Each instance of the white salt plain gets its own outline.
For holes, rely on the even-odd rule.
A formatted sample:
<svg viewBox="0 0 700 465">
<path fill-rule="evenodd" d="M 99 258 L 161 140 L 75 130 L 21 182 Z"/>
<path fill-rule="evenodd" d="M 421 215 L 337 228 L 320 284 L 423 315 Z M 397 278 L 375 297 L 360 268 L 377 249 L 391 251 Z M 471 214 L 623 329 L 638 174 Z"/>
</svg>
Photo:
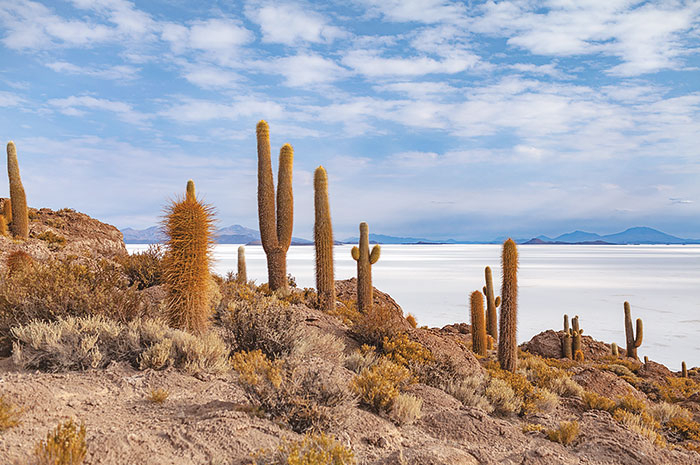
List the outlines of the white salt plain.
<svg viewBox="0 0 700 465">
<path fill-rule="evenodd" d="M 633 318 L 642 318 L 644 322 L 644 340 L 639 353 L 679 371 L 682 359 L 690 366 L 700 366 L 700 246 L 670 246 L 664 245 L 610 246 L 520 245 L 518 338 L 521 342 L 546 329 L 562 327 L 563 314 L 579 315 L 584 334 L 608 342 L 615 342 L 624 347 L 623 301 L 631 302 Z M 419 324 L 439 327 L 456 322 L 468 322 L 468 293 L 483 288 L 484 266 L 492 266 L 495 287 L 500 290 L 500 245 L 383 245 L 380 261 L 373 266 L 373 285 L 392 296 L 405 311 L 415 315 Z M 314 287 L 314 246 L 291 246 L 288 255 L 288 272 L 292 274 L 300 287 Z M 248 277 L 259 283 L 267 281 L 265 256 L 261 246 L 246 246 Z M 220 274 L 236 270 L 237 244 L 215 246 L 215 271 Z M 341 245 L 335 249 L 336 280 L 355 276 L 356 266 L 350 255 L 350 245 Z M 127 245 L 130 252 L 146 249 L 146 245 Z"/>
</svg>

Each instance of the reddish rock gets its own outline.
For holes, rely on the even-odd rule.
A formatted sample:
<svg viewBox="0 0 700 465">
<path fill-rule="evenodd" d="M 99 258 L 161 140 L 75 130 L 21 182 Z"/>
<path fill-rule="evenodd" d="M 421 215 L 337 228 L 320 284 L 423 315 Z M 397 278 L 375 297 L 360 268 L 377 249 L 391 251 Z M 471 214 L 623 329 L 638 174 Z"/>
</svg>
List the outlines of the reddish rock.
<svg viewBox="0 0 700 465">
<path fill-rule="evenodd" d="M 614 399 L 630 394 L 641 399 L 645 399 L 645 396 L 628 383 L 613 373 L 608 371 L 587 367 L 572 376 L 572 379 L 582 386 L 584 389 L 609 398 Z"/>
<path fill-rule="evenodd" d="M 412 327 L 404 317 L 402 308 L 398 304 L 390 295 L 373 288 L 373 304 L 385 307 L 391 309 L 393 314 L 397 317 L 397 323 L 402 330 L 409 330 L 413 329 Z M 335 281 L 336 293 L 336 299 L 340 301 L 349 301 L 356 302 L 357 298 L 357 278 L 351 278 L 349 279 Z"/>
<path fill-rule="evenodd" d="M 445 361 L 455 368 L 457 374 L 467 376 L 484 373 L 481 365 L 467 345 L 469 337 L 459 333 L 447 333 L 437 329 L 429 329 L 419 328 L 408 331 L 408 335 L 411 340 L 418 342 L 431 351 L 436 360 Z"/>
<path fill-rule="evenodd" d="M 562 358 L 562 340 L 564 336 L 564 331 L 558 331 L 548 330 L 534 336 L 530 341 L 523 343 L 520 347 L 525 351 L 548 358 Z M 611 353 L 610 346 L 589 336 L 582 335 L 582 349 L 585 360 L 599 360 Z"/>
</svg>

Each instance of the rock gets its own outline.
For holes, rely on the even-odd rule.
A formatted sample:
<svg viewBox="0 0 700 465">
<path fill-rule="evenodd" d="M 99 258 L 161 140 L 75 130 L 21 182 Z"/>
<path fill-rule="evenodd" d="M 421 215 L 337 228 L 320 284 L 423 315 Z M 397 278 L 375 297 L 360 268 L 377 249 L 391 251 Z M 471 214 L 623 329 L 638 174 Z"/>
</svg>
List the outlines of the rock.
<svg viewBox="0 0 700 465">
<path fill-rule="evenodd" d="M 409 330 L 414 328 L 404 318 L 402 309 L 394 299 L 388 294 L 373 288 L 373 304 L 382 306 L 391 309 L 393 314 L 397 317 L 396 319 L 401 328 L 398 329 Z M 337 300 L 342 301 L 357 301 L 357 278 L 351 278 L 349 279 L 335 281 L 336 293 Z"/>
<path fill-rule="evenodd" d="M 663 365 L 653 361 L 649 361 L 648 363 L 642 364 L 636 374 L 640 377 L 643 378 L 662 383 L 665 382 L 668 377 L 673 377 L 674 375 L 668 368 Z"/>
<path fill-rule="evenodd" d="M 410 339 L 418 342 L 431 351 L 436 360 L 448 362 L 455 370 L 456 374 L 462 376 L 483 375 L 484 371 L 479 362 L 471 351 L 466 347 L 470 337 L 460 333 L 443 332 L 438 329 L 431 329 L 420 328 L 411 330 L 407 334 Z"/>
<path fill-rule="evenodd" d="M 530 341 L 519 346 L 525 351 L 548 358 L 562 358 L 562 339 L 564 335 L 563 331 L 556 332 L 552 330 L 548 330 L 535 335 Z M 582 339 L 582 349 L 585 360 L 598 360 L 603 358 L 611 353 L 611 349 L 608 345 L 589 336 L 583 334 Z"/>
<path fill-rule="evenodd" d="M 582 386 L 586 390 L 591 391 L 597 394 L 613 399 L 627 395 L 632 395 L 643 400 L 645 396 L 628 383 L 613 373 L 591 367 L 587 367 L 572 376 L 572 379 Z"/>
<path fill-rule="evenodd" d="M 402 464 L 441 465 L 447 464 L 454 465 L 480 465 L 475 457 L 468 453 L 452 447 L 442 444 L 437 444 L 424 447 L 410 447 L 393 453 L 384 463 L 387 465 Z"/>
</svg>

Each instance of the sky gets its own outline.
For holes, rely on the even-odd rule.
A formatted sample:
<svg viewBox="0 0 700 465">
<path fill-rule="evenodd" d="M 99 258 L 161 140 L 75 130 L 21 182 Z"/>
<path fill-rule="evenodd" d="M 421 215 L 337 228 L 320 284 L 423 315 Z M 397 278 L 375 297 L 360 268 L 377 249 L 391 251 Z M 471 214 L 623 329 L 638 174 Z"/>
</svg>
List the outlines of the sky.
<svg viewBox="0 0 700 465">
<path fill-rule="evenodd" d="M 270 125 L 274 172 L 279 148 L 287 142 L 294 146 L 295 236 L 311 238 L 313 225 L 313 170 L 321 164 L 327 169 L 335 237 L 356 236 L 359 221 L 369 222 L 370 232 L 435 239 L 483 240 L 506 236 L 556 235 L 578 229 L 605 234 L 644 224 L 683 237 L 700 239 L 700 1 L 575 0 L 458 2 L 437 0 L 252 1 L 118 0 L 26 1 L 0 0 L 0 140 L 15 140 L 29 206 L 76 209 L 121 228 L 156 226 L 168 201 L 184 192 L 187 179 L 193 179 L 202 198 L 215 206 L 220 227 L 237 224 L 257 229 L 255 123 L 264 118 Z"/>
</svg>

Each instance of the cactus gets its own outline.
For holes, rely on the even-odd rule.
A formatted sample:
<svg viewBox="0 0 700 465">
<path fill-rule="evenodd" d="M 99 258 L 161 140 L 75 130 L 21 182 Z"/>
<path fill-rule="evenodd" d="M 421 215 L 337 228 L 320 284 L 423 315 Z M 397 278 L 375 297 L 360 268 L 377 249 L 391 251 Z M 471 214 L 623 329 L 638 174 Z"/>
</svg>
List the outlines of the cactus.
<svg viewBox="0 0 700 465">
<path fill-rule="evenodd" d="M 641 345 L 643 337 L 643 324 L 641 319 L 636 319 L 636 335 L 632 323 L 630 305 L 628 302 L 624 302 L 625 327 L 626 337 L 626 353 L 627 357 L 631 357 L 638 360 L 637 349 Z"/>
<path fill-rule="evenodd" d="M 562 356 L 569 359 L 573 359 L 572 344 L 572 332 L 569 326 L 569 322 L 568 315 L 564 314 L 564 335 L 562 341 Z"/>
<path fill-rule="evenodd" d="M 275 202 L 275 189 L 271 165 L 269 134 L 269 127 L 265 121 L 261 120 L 256 127 L 258 159 L 258 206 L 261 241 L 267 257 L 268 273 L 268 281 L 270 290 L 283 294 L 288 293 L 288 281 L 286 269 L 286 253 L 291 243 L 293 224 L 293 197 L 292 184 L 293 150 L 292 145 L 286 144 L 280 149 L 277 193 L 277 197 Z"/>
<path fill-rule="evenodd" d="M 204 333 L 209 326 L 211 313 L 210 296 L 211 277 L 210 268 L 212 253 L 214 220 L 212 207 L 204 204 L 195 198 L 190 200 L 186 197 L 172 202 L 166 209 L 166 215 L 162 226 L 167 238 L 166 243 L 167 251 L 163 259 L 164 282 L 167 293 L 165 304 L 166 315 L 171 326 L 187 330 L 194 333 Z"/>
<path fill-rule="evenodd" d="M 186 188 L 186 200 L 190 201 L 191 200 L 196 200 L 195 186 L 194 181 L 190 179 L 187 183 Z"/>
<path fill-rule="evenodd" d="M 618 357 L 619 355 L 619 349 L 616 343 L 614 341 L 611 345 L 611 353 L 614 357 Z"/>
<path fill-rule="evenodd" d="M 583 331 L 579 326 L 579 317 L 575 316 L 572 320 L 572 351 L 574 355 L 579 351 L 582 351 L 582 342 L 581 338 Z"/>
<path fill-rule="evenodd" d="M 336 296 L 335 287 L 333 257 L 333 237 L 329 203 L 327 174 L 324 167 L 320 166 L 315 170 L 314 179 L 314 207 L 315 211 L 314 234 L 316 269 L 316 286 L 318 294 L 319 306 L 322 310 L 331 311 L 335 309 Z"/>
<path fill-rule="evenodd" d="M 649 361 L 648 356 L 644 356 L 644 364 L 647 365 Z"/>
<path fill-rule="evenodd" d="M 0 236 L 6 236 L 8 235 L 8 231 L 7 222 L 5 216 L 2 214 L 0 214 Z"/>
<path fill-rule="evenodd" d="M 471 307 L 471 314 L 472 348 L 473 352 L 481 356 L 486 356 L 487 352 L 487 337 L 483 297 L 480 291 L 474 291 L 471 295 L 470 301 Z"/>
<path fill-rule="evenodd" d="M 15 145 L 11 140 L 7 145 L 7 164 L 9 180 L 12 214 L 12 221 L 10 225 L 10 230 L 15 238 L 22 240 L 28 239 L 29 229 L 29 225 L 28 210 L 25 192 L 21 180 Z"/>
<path fill-rule="evenodd" d="M 359 311 L 365 313 L 371 308 L 373 300 L 373 290 L 371 272 L 371 265 L 377 262 L 380 256 L 380 249 L 379 245 L 375 245 L 370 252 L 369 247 L 369 239 L 368 226 L 365 222 L 361 222 L 359 228 L 360 232 L 359 247 L 352 247 L 351 254 L 354 260 L 357 261 L 357 303 Z"/>
<path fill-rule="evenodd" d="M 247 284 L 247 274 L 245 256 L 245 247 L 241 245 L 238 249 L 237 262 L 237 269 L 236 282 L 240 284 Z"/>
<path fill-rule="evenodd" d="M 512 239 L 508 239 L 503 243 L 502 258 L 502 270 L 503 276 L 502 283 L 501 296 L 500 329 L 498 349 L 498 357 L 501 368 L 507 371 L 514 372 L 517 368 L 517 300 L 518 286 L 517 282 L 518 260 L 517 246 Z"/>
<path fill-rule="evenodd" d="M 498 337 L 498 322 L 497 307 L 499 307 L 502 299 L 499 297 L 494 298 L 493 282 L 491 269 L 487 266 L 485 269 L 485 274 L 486 286 L 483 287 L 483 292 L 486 299 L 486 303 L 487 307 L 486 312 L 486 329 L 488 334 L 492 336 L 495 341 Z"/>
<path fill-rule="evenodd" d="M 8 225 L 12 222 L 12 212 L 11 199 L 7 198 L 1 200 L 3 200 L 3 209 L 2 213 L 4 216 Z"/>
<path fill-rule="evenodd" d="M 577 350 L 574 354 L 574 360 L 578 362 L 583 362 L 584 360 L 584 355 L 582 351 L 581 350 Z"/>
<path fill-rule="evenodd" d="M 681 373 L 682 371 L 682 377 L 684 378 L 688 378 L 688 375 L 686 363 L 685 361 L 682 361 L 682 368 Z"/>
</svg>

